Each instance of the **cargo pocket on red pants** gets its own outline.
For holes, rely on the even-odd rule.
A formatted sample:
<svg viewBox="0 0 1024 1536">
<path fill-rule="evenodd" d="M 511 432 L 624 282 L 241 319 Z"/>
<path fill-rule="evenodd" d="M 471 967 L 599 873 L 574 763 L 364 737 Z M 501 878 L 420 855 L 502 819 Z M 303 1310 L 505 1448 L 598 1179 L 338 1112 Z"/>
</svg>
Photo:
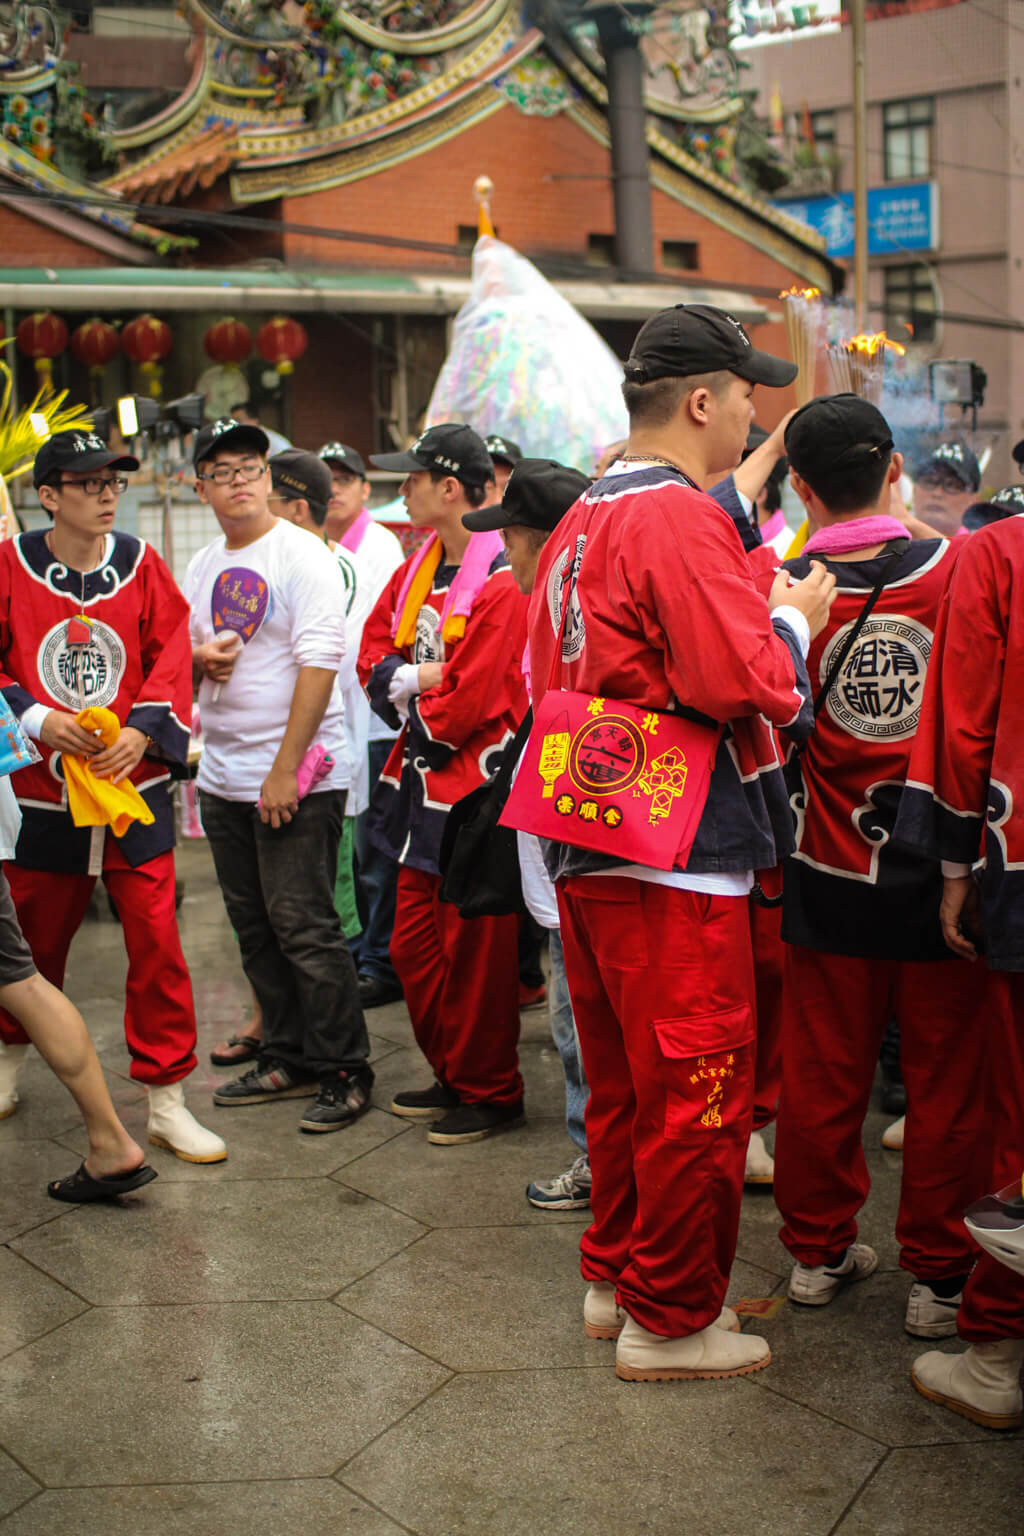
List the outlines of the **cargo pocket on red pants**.
<svg viewBox="0 0 1024 1536">
<path fill-rule="evenodd" d="M 681 1140 L 697 1129 L 709 1132 L 719 1130 L 740 1108 L 731 1092 L 738 1073 L 744 1080 L 744 1093 L 748 1093 L 748 1062 L 755 1036 L 754 1014 L 749 1006 L 742 1005 L 711 1014 L 652 1020 L 653 1027 L 666 1070 L 666 1090 L 664 1135 L 667 1140 Z"/>
</svg>

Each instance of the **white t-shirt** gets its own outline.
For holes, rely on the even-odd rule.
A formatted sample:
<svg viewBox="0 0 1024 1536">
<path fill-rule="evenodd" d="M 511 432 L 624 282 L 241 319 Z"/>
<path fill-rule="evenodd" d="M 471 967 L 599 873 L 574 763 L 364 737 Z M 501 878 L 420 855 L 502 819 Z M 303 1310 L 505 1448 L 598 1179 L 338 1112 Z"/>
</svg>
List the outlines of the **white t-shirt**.
<svg viewBox="0 0 1024 1536">
<path fill-rule="evenodd" d="M 348 596 L 336 556 L 319 539 L 280 519 L 266 535 L 242 548 L 228 551 L 223 535 L 197 553 L 189 565 L 182 588 L 191 608 L 191 635 L 194 646 L 215 638 L 211 606 L 215 581 L 224 572 L 238 572 L 234 595 L 247 602 L 255 580 L 265 581 L 269 594 L 264 620 L 239 655 L 229 681 L 218 688 L 204 676 L 198 694 L 204 746 L 198 777 L 199 788 L 231 801 L 255 802 L 283 739 L 299 670 L 308 666 L 339 671 L 345 658 L 345 613 Z M 348 789 L 350 778 L 341 684 L 336 681 L 325 715 L 313 740 L 334 757 L 334 767 L 317 789 Z"/>
<path fill-rule="evenodd" d="M 371 521 L 366 527 L 357 550 L 345 549 L 344 553 L 355 564 L 361 594 L 366 593 L 366 603 L 363 622 L 375 606 L 382 592 L 396 569 L 402 564 L 405 557 L 400 542 L 392 532 L 375 521 Z M 367 702 L 367 716 L 364 740 L 390 740 L 399 734 L 370 710 Z M 354 644 L 357 652 L 361 639 L 362 623 Z"/>
</svg>

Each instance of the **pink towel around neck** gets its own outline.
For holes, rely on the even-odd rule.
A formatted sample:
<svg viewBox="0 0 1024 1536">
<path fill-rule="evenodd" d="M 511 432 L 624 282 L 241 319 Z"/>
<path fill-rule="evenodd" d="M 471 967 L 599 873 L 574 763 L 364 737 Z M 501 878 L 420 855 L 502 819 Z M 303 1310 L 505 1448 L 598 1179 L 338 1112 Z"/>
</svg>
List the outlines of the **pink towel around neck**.
<svg viewBox="0 0 1024 1536">
<path fill-rule="evenodd" d="M 474 604 L 486 581 L 491 565 L 503 548 L 502 536 L 496 531 L 473 533 L 446 595 L 442 608 L 439 625 L 444 638 L 459 638 Z M 416 553 L 411 561 L 397 599 L 391 631 L 393 639 L 397 634 L 415 576 L 423 562 L 438 543 L 438 535 L 434 531 Z M 463 621 L 459 634 L 445 633 L 445 626 L 451 616 Z"/>
<path fill-rule="evenodd" d="M 801 553 L 806 556 L 848 553 L 896 539 L 910 539 L 910 533 L 904 524 L 887 515 L 874 515 L 842 522 L 819 530 L 805 543 Z"/>
<path fill-rule="evenodd" d="M 356 519 L 345 532 L 340 541 L 342 547 L 353 552 L 357 552 L 360 546 L 368 526 L 373 521 L 368 509 L 364 507 Z"/>
</svg>

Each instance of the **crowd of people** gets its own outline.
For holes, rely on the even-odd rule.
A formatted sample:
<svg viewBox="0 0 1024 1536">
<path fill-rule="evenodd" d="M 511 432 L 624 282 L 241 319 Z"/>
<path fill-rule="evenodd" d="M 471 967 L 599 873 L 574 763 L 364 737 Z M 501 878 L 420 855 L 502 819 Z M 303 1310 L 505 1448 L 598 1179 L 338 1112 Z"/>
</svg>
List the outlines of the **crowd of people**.
<svg viewBox="0 0 1024 1536">
<path fill-rule="evenodd" d="M 915 467 L 913 512 L 903 505 L 904 463 L 882 411 L 854 394 L 816 398 L 767 434 L 752 426 L 754 389 L 789 385 L 796 368 L 756 349 L 731 315 L 696 304 L 661 311 L 641 328 L 624 369 L 629 433 L 589 476 L 456 422 L 428 428 L 408 449 L 369 460 L 399 475 L 410 524 L 425 535 L 411 557 L 369 513 L 366 461 L 345 442 L 275 451 L 259 422 L 234 416 L 204 427 L 193 440 L 195 487 L 222 533 L 191 560 L 182 593 L 155 551 L 115 526 L 118 494 L 139 462 L 87 432 L 59 432 L 38 451 L 33 480 L 50 526 L 0 544 L 0 690 L 38 761 L 0 782 L 0 1117 L 16 1111 L 18 1073 L 31 1039 L 80 1103 L 91 1149 L 77 1172 L 49 1186 L 54 1198 L 80 1202 L 116 1197 L 156 1177 L 116 1117 L 82 1019 L 60 992 L 68 950 L 99 876 L 117 907 L 129 956 L 124 1027 L 133 1076 L 149 1094 L 148 1141 L 196 1164 L 223 1161 L 228 1145 L 185 1106 L 183 1085 L 195 1067 L 196 1017 L 175 914 L 173 780 L 184 772 L 194 696 L 203 727 L 198 783 L 202 822 L 254 1005 L 251 1020 L 212 1059 L 240 1071 L 212 1095 L 222 1109 L 302 1099 L 301 1133 L 341 1132 L 370 1108 L 374 1081 L 365 1011 L 403 998 L 431 1079 L 382 1103 L 445 1149 L 515 1130 L 527 1114 L 518 1054 L 521 1006 L 547 1000 L 564 1077 L 572 1166 L 531 1183 L 525 1196 L 538 1209 L 591 1209 L 581 1243 L 585 1334 L 614 1341 L 616 1374 L 632 1381 L 734 1378 L 769 1366 L 770 1348 L 725 1304 L 746 1183 L 774 1186 L 795 1305 L 822 1307 L 879 1263 L 856 1226 L 869 1186 L 862 1129 L 882 1051 L 907 1107 L 886 1139 L 904 1150 L 896 1236 L 910 1285 L 902 1328 L 925 1341 L 961 1335 L 967 1351 L 923 1353 L 912 1377 L 921 1394 L 994 1430 L 1023 1423 L 1024 1279 L 980 1244 L 964 1211 L 996 1188 L 1003 1235 L 1024 1229 L 1019 1183 L 1024 1165 L 1024 805 L 1015 665 L 1024 641 L 1024 500 L 1017 486 L 981 502 L 979 462 L 963 442 L 943 442 Z M 448 813 L 523 752 L 508 814 L 517 830 L 522 905 L 468 917 L 444 895 Z M 806 513 L 807 541 L 794 540 L 779 508 L 786 473 Z M 688 836 L 670 829 L 676 801 L 690 806 Z M 667 745 L 686 721 L 688 756 Z"/>
</svg>

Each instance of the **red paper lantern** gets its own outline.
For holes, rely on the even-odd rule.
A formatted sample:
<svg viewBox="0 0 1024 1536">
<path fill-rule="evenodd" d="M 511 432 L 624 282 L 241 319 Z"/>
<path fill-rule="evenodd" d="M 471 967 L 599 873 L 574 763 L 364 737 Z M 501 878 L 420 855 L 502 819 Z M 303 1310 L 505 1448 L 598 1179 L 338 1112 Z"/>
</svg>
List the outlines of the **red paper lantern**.
<svg viewBox="0 0 1024 1536">
<path fill-rule="evenodd" d="M 102 374 L 104 368 L 116 355 L 120 348 L 120 342 L 116 328 L 99 318 L 94 318 L 77 327 L 71 336 L 71 348 L 78 361 L 89 367 L 90 371 L 94 376 Z"/>
<path fill-rule="evenodd" d="M 279 374 L 286 375 L 293 371 L 295 361 L 302 356 L 308 346 L 308 336 L 303 326 L 292 318 L 281 316 L 276 316 L 264 324 L 257 333 L 256 343 L 260 353 L 265 360 L 274 366 Z"/>
<path fill-rule="evenodd" d="M 67 346 L 68 334 L 67 328 L 62 319 L 51 311 L 45 311 L 26 316 L 19 324 L 16 333 L 16 345 L 24 355 L 34 360 L 41 388 L 48 389 L 52 387 L 52 360 L 63 352 Z"/>
<path fill-rule="evenodd" d="M 173 334 L 166 323 L 150 314 L 142 314 L 124 326 L 121 335 L 121 345 L 126 355 L 134 362 L 138 364 L 148 380 L 151 394 L 156 399 L 161 393 L 161 373 L 160 362 L 170 352 L 173 342 Z"/>
<path fill-rule="evenodd" d="M 228 317 L 216 323 L 207 330 L 204 337 L 204 348 L 211 359 L 216 363 L 224 365 L 238 365 L 247 359 L 252 349 L 252 337 L 247 326 L 232 317 Z"/>
</svg>

